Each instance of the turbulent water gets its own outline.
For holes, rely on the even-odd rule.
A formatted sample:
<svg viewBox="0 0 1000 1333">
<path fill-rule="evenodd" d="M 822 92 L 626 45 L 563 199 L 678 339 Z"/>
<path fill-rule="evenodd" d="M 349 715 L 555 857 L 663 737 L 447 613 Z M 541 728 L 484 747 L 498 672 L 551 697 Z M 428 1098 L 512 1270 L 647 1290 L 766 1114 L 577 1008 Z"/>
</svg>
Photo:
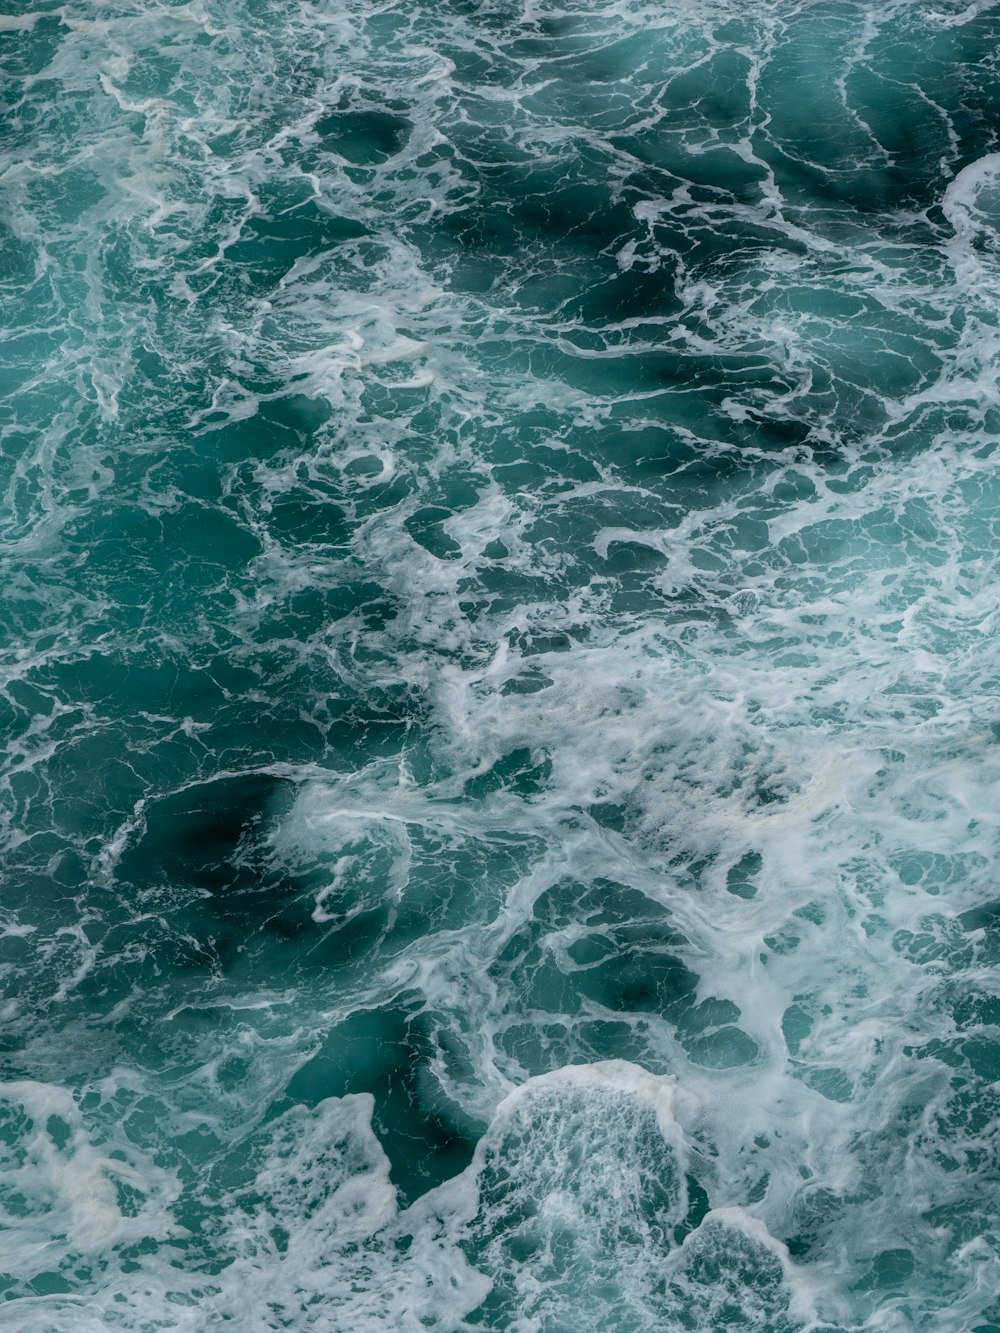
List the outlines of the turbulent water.
<svg viewBox="0 0 1000 1333">
<path fill-rule="evenodd" d="M 1000 5 L 963 0 L 341 0 L 6 0 L 0 22 L 5 117 L 0 138 L 2 892 L 0 896 L 0 1325 L 14 1333 L 233 1329 L 686 1333 L 996 1333 L 1000 1328 L 1000 608 Z"/>
</svg>

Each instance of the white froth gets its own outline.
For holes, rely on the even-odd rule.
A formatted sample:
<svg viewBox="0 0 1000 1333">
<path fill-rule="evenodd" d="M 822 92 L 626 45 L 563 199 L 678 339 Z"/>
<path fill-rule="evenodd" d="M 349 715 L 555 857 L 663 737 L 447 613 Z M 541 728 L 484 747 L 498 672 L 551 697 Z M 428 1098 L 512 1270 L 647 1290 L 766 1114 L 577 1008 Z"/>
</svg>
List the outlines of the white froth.
<svg viewBox="0 0 1000 1333">
<path fill-rule="evenodd" d="M 813 5 L 700 2 L 397 7 L 204 4 L 59 12 L 60 36 L 43 71 L 52 117 L 0 157 L 11 237 L 30 257 L 12 408 L 45 421 L 19 440 L 0 528 L 17 598 L 43 603 L 42 628 L 3 660 L 3 695 L 18 723 L 3 776 L 5 850 L 28 854 L 35 810 L 55 800 L 48 765 L 107 727 L 106 708 L 57 695 L 31 712 L 18 689 L 104 649 L 224 656 L 254 672 L 260 644 L 317 679 L 312 721 L 325 735 L 330 675 L 388 725 L 409 708 L 403 752 L 329 768 L 207 753 L 209 724 L 144 712 L 133 730 L 170 776 L 93 836 L 68 824 L 60 836 L 135 934 L 106 945 L 54 852 L 39 865 L 80 918 L 5 926 L 34 960 L 8 1016 L 29 1023 L 39 1063 L 71 1060 L 78 1091 L 40 1080 L 0 1084 L 11 1127 L 3 1267 L 24 1283 L 58 1272 L 73 1289 L 7 1302 L 12 1329 L 66 1333 L 127 1329 L 460 1330 L 491 1299 L 493 1326 L 534 1332 L 620 1317 L 622 1329 L 720 1328 L 730 1301 L 767 1333 L 833 1320 L 874 1331 L 976 1327 L 1000 1286 L 992 1235 L 965 1238 L 963 1211 L 991 1205 L 991 1093 L 963 1110 L 959 1079 L 997 994 L 987 927 L 966 916 L 992 902 L 1000 825 L 995 572 L 998 153 L 961 164 L 955 106 L 935 117 L 941 209 L 907 219 L 877 205 L 859 219 L 837 203 L 838 174 L 803 150 L 795 165 L 831 187 L 830 209 L 803 206 L 772 165 L 795 149 L 765 76 L 791 53 L 804 122 L 835 116 L 860 172 L 892 165 L 851 91 L 900 42 L 930 71 L 942 29 L 959 35 L 990 6 L 892 4 L 828 15 Z M 122 858 L 144 848 L 157 803 L 248 774 L 294 785 L 294 798 L 262 815 L 261 845 L 304 902 L 303 975 L 256 976 L 245 952 L 142 1010 L 174 957 L 201 957 L 223 925 L 174 925 L 199 892 L 167 882 L 131 903 Z M 303 400 L 331 417 L 263 455 L 218 464 L 224 501 L 260 549 L 206 611 L 157 631 L 119 629 L 112 595 L 86 580 L 72 525 L 135 484 L 143 513 L 160 521 L 184 500 L 171 465 L 204 466 L 233 429 Z M 288 1107 L 285 1090 L 347 1016 L 407 1004 L 430 1030 L 425 1089 L 478 1128 L 472 1165 L 401 1211 L 369 1092 Z M 590 269 L 538 239 L 484 283 L 497 246 L 471 238 L 467 255 L 435 230 L 473 210 L 499 162 L 566 172 L 598 161 L 606 206 L 641 225 L 606 242 L 618 273 L 672 280 L 677 309 L 588 322 L 573 307 Z M 345 227 L 267 282 L 235 254 L 255 226 L 287 207 Z M 325 117 L 397 100 L 408 131 L 381 161 L 361 167 L 323 138 Z M 357 606 L 298 639 L 278 614 L 297 597 L 337 592 L 353 578 L 376 582 L 393 615 Z M 343 543 L 279 541 L 268 525 L 289 494 L 344 509 Z M 673 117 L 665 90 L 731 55 L 733 111 L 720 126 L 695 82 L 688 117 Z M 692 383 L 639 378 L 665 351 L 733 368 L 716 405 Z M 141 979 L 92 1030 L 75 1018 L 119 949 Z M 135 1013 L 164 1067 L 120 1072 L 115 1025 Z M 670 176 L 716 155 L 749 169 L 741 196 Z M 135 367 L 155 353 L 174 379 L 134 405 Z M 879 1274 L 885 1253 L 912 1264 L 911 1298 Z M 650 438 L 641 485 L 621 460 L 637 437 Z M 151 51 L 176 62 L 176 73 L 145 89 Z M 708 240 L 746 235 L 716 264 L 703 260 Z M 0 16 L 12 41 L 43 19 Z M 629 967 L 664 994 L 624 989 Z M 643 140 L 652 165 L 623 145 L 624 129 Z M 694 989 L 671 1009 L 682 968 Z M 629 559 L 652 572 L 626 587 Z M 118 1072 L 96 1087 L 89 1063 Z"/>
</svg>

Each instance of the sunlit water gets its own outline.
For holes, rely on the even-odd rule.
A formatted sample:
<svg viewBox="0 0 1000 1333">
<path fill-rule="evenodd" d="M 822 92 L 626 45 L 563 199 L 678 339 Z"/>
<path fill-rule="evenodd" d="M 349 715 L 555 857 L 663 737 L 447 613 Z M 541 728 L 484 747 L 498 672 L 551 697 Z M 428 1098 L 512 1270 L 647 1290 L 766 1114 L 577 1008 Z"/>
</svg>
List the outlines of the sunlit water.
<svg viewBox="0 0 1000 1333">
<path fill-rule="evenodd" d="M 1000 666 L 996 546 L 1000 521 L 1000 6 L 965 0 L 580 0 L 188 0 L 73 0 L 29 9 L 7 0 L 1 20 L 2 507 L 0 511 L 3 848 L 0 1325 L 14 1332 L 496 1329 L 528 1333 L 996 1332 L 1000 1327 L 1000 887 Z"/>
</svg>

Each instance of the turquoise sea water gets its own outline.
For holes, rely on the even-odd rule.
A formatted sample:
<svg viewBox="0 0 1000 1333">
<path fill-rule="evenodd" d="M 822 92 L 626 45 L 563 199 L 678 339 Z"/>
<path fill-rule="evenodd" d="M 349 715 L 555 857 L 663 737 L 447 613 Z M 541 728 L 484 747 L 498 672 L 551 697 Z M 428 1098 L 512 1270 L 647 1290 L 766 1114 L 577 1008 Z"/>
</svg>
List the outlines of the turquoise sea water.
<svg viewBox="0 0 1000 1333">
<path fill-rule="evenodd" d="M 4 1 L 0 24 L 4 111 L 0 141 L 0 714 L 5 742 L 0 780 L 0 1327 L 20 1332 L 511 1329 L 519 1333 L 996 1333 L 1000 1328 L 1000 609 L 1000 6 L 975 0 L 70 0 Z"/>
</svg>

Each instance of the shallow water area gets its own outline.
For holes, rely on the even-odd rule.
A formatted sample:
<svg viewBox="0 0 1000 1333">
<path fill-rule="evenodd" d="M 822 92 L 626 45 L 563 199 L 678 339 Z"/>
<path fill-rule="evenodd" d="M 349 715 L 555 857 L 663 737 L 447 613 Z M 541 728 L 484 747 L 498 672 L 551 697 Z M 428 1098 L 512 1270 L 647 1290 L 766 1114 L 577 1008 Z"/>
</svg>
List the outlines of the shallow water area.
<svg viewBox="0 0 1000 1333">
<path fill-rule="evenodd" d="M 437 0 L 128 0 L 8 4 L 0 20 L 5 116 L 0 148 L 0 709 L 6 740 L 0 772 L 0 1324 L 23 1333 L 236 1329 L 684 1333 L 996 1333 L 1000 1328 L 998 853 L 1000 794 L 996 564 L 1000 419 L 1000 7 L 978 1 L 682 0 Z"/>
</svg>

